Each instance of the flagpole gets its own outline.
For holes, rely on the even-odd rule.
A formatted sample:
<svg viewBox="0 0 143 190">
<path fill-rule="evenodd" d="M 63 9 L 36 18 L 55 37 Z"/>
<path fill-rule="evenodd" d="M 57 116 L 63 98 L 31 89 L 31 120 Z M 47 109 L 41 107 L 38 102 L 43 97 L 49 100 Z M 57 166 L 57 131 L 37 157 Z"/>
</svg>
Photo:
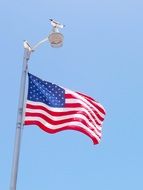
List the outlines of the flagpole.
<svg viewBox="0 0 143 190">
<path fill-rule="evenodd" d="M 35 51 L 39 46 L 45 42 L 50 42 L 51 47 L 53 47 L 57 48 L 62 46 L 63 44 L 63 35 L 59 32 L 58 28 L 63 28 L 65 26 L 56 21 L 52 19 L 50 19 L 53 29 L 51 33 L 45 38 L 37 43 L 35 46 L 31 47 L 27 41 L 24 41 L 24 50 L 23 65 L 21 78 L 20 91 L 18 108 L 17 119 L 16 127 L 15 142 L 13 156 L 12 170 L 11 173 L 10 190 L 16 190 L 17 181 L 18 171 L 19 160 L 20 152 L 21 141 L 23 128 L 24 123 L 25 101 L 25 95 L 26 81 L 28 70 L 28 62 L 30 58 L 31 53 Z"/>
<path fill-rule="evenodd" d="M 25 95 L 26 81 L 28 70 L 28 60 L 30 59 L 31 51 L 30 47 L 27 46 L 26 47 L 24 43 L 24 48 L 23 65 L 21 78 L 20 91 L 18 107 L 17 120 L 16 126 L 15 143 L 13 155 L 13 161 L 11 174 L 10 189 L 11 190 L 16 190 L 17 180 L 18 170 L 19 160 L 20 152 L 21 140 L 23 128 L 24 116 L 24 112 L 25 104 L 24 106 L 25 100 Z"/>
</svg>

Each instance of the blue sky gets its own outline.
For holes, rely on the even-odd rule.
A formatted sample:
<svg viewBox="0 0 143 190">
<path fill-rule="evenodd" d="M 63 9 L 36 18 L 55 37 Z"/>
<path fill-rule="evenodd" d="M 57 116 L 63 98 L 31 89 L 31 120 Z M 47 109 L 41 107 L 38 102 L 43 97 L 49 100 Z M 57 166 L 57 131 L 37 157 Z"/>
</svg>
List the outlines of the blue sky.
<svg viewBox="0 0 143 190">
<path fill-rule="evenodd" d="M 27 39 L 32 46 L 47 35 L 51 29 L 49 18 L 54 18 L 67 25 L 62 31 L 64 35 L 64 46 L 60 49 L 53 49 L 46 43 L 41 46 L 32 55 L 29 64 L 29 71 L 34 74 L 46 80 L 74 90 L 83 92 L 93 97 L 103 104 L 106 109 L 107 115 L 103 127 L 103 138 L 99 145 L 94 146 L 88 137 L 78 132 L 72 131 L 66 131 L 52 135 L 45 133 L 37 127 L 33 126 L 25 127 L 23 133 L 20 158 L 17 190 L 33 189 L 37 190 L 60 189 L 65 190 L 80 189 L 85 190 L 90 189 L 111 190 L 142 189 L 143 163 L 143 151 L 142 146 L 143 142 L 142 133 L 143 135 L 142 121 L 143 115 L 142 108 L 143 104 L 142 100 L 143 94 L 142 84 L 143 84 L 142 66 L 143 54 L 143 1 L 139 0 L 109 0 L 67 1 L 63 0 L 55 1 L 56 0 L 48 1 L 44 0 L 36 1 L 29 1 L 25 0 L 15 1 L 1 0 L 0 4 L 1 42 L 1 76 L 0 74 L 1 88 L 0 100 L 1 106 L 0 161 L 0 189 L 4 190 L 9 189 L 15 133 L 20 81 L 23 55 L 23 40 Z"/>
</svg>

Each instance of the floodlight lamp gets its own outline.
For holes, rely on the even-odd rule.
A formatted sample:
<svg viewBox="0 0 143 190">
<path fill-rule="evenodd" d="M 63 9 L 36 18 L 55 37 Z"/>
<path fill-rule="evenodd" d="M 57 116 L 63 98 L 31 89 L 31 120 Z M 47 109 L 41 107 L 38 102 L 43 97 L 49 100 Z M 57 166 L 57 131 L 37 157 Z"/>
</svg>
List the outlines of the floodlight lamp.
<svg viewBox="0 0 143 190">
<path fill-rule="evenodd" d="M 51 47 L 58 48 L 58 47 L 62 47 L 63 46 L 64 36 L 59 32 L 53 32 L 49 35 L 48 39 L 49 37 L 49 40 Z"/>
</svg>

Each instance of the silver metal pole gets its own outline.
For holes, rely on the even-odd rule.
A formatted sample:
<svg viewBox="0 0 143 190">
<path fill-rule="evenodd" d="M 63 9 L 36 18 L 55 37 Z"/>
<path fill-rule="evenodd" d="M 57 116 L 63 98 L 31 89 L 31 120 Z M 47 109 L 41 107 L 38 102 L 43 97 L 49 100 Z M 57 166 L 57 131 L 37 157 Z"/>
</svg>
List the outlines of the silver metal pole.
<svg viewBox="0 0 143 190">
<path fill-rule="evenodd" d="M 22 135 L 24 121 L 25 103 L 25 95 L 26 81 L 28 69 L 28 61 L 30 58 L 31 52 L 35 51 L 41 44 L 47 41 L 49 41 L 49 37 L 46 37 L 35 45 L 34 47 L 31 47 L 29 43 L 26 41 L 24 41 L 24 51 L 23 66 L 21 78 L 20 92 L 18 108 L 17 121 L 16 126 L 15 143 L 13 157 L 13 161 L 11 174 L 10 189 L 11 190 L 16 190 L 17 181 L 18 171 L 19 160 L 20 152 L 21 139 Z M 56 30 L 57 28 L 57 31 L 52 31 L 55 33 L 53 34 L 58 34 L 58 41 L 59 39 L 59 35 L 58 28 L 63 28 L 63 25 L 61 25 L 57 22 L 52 19 L 51 18 L 52 25 L 55 29 Z M 57 47 L 57 36 L 54 36 L 56 42 L 56 46 L 55 47 Z M 61 40 L 63 40 L 63 36 L 58 43 L 61 44 Z M 52 45 L 53 48 L 55 43 L 55 42 Z M 60 44 L 59 48 L 61 46 Z"/>
<path fill-rule="evenodd" d="M 13 157 L 13 161 L 11 175 L 10 190 L 16 190 L 17 180 L 18 170 L 19 160 L 20 152 L 21 138 L 23 127 L 24 117 L 25 99 L 25 93 L 26 81 L 28 69 L 28 60 L 30 59 L 30 55 L 31 53 L 30 49 L 25 47 L 24 51 L 23 64 L 21 79 L 20 90 L 19 102 L 18 107 L 17 121 L 16 126 L 15 143 Z"/>
</svg>

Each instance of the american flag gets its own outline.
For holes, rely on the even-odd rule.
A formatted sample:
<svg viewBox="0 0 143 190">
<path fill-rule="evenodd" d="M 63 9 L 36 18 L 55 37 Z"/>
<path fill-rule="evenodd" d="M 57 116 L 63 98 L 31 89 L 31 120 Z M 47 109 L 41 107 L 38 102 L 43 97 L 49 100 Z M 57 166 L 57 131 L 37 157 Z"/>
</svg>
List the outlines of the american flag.
<svg viewBox="0 0 143 190">
<path fill-rule="evenodd" d="M 102 133 L 101 132 L 102 128 L 102 124 L 105 116 L 105 110 L 103 106 L 92 98 L 84 94 L 77 92 L 75 92 L 52 83 L 43 80 L 29 73 L 28 72 L 29 79 L 28 94 L 26 103 L 25 120 L 25 125 L 37 125 L 43 130 L 49 133 L 54 133 L 65 130 L 74 130 L 82 132 L 88 136 L 92 139 L 94 144 L 98 144 L 100 141 Z"/>
</svg>

